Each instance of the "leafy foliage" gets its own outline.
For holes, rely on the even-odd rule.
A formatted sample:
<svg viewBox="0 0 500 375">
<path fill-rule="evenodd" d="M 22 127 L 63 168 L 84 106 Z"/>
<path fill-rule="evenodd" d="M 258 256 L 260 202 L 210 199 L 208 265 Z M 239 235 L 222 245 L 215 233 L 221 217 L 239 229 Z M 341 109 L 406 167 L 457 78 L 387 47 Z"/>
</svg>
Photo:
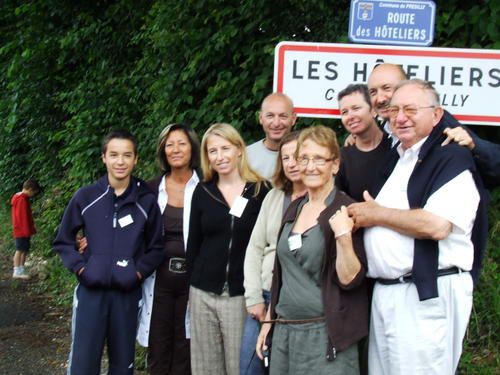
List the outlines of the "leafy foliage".
<svg viewBox="0 0 500 375">
<path fill-rule="evenodd" d="M 331 42 L 347 42 L 349 0 L 315 0 L 239 1 L 217 0 L 195 1 L 100 0 L 96 1 L 30 0 L 23 1 L 3 0 L 0 5 L 0 145 L 3 153 L 0 164 L 1 197 L 5 202 L 28 176 L 36 176 L 45 188 L 43 195 L 35 203 L 39 232 L 35 247 L 48 258 L 54 271 L 46 283 L 47 288 L 67 296 L 72 284 L 49 248 L 65 205 L 78 187 L 89 183 L 102 173 L 99 144 L 101 137 L 113 128 L 127 128 L 137 135 L 140 147 L 139 175 L 148 178 L 155 174 L 154 153 L 156 137 L 164 126 L 174 121 L 190 123 L 200 134 L 213 122 L 229 122 L 239 129 L 247 141 L 253 141 L 262 135 L 257 119 L 259 104 L 272 89 L 274 46 L 284 40 Z M 500 0 L 479 0 L 474 3 L 452 0 L 438 3 L 435 47 L 500 48 L 499 25 Z M 474 372 L 478 361 L 491 364 L 482 351 L 489 350 L 498 358 L 497 322 L 500 308 L 498 302 L 499 194 L 491 211 L 493 225 L 489 257 L 476 296 L 475 315 L 472 320 L 463 362 L 467 373 Z M 491 128 L 478 129 L 482 136 L 499 141 L 498 130 Z M 344 132 L 338 121 L 326 121 L 343 137 Z M 318 122 L 311 119 L 300 119 L 299 128 Z"/>
</svg>

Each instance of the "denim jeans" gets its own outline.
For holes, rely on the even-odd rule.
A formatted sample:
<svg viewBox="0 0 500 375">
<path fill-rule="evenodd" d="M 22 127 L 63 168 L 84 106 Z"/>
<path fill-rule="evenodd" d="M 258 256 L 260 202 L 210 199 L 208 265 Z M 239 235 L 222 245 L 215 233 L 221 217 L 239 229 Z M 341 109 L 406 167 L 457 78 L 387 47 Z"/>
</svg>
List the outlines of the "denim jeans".
<svg viewBox="0 0 500 375">
<path fill-rule="evenodd" d="M 263 375 L 267 374 L 267 370 L 264 366 L 264 364 L 257 355 L 255 349 L 258 336 L 260 332 L 260 322 L 254 319 L 248 315 L 245 322 L 240 352 L 240 375 Z M 267 307 L 270 301 L 270 292 L 263 290 L 263 296 Z"/>
</svg>

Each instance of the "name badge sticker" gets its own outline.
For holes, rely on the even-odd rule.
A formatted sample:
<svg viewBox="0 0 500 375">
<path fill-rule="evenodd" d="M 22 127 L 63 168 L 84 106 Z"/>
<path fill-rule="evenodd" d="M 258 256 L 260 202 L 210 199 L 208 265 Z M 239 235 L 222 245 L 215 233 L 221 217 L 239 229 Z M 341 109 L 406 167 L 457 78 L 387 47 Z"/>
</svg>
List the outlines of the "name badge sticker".
<svg viewBox="0 0 500 375">
<path fill-rule="evenodd" d="M 236 217 L 240 218 L 248 202 L 248 199 L 241 196 L 238 196 L 234 201 L 230 211 L 228 213 Z"/>
<path fill-rule="evenodd" d="M 129 214 L 125 216 L 119 219 L 118 218 L 118 222 L 121 228 L 122 228 L 131 224 L 134 222 L 132 216 Z"/>
<path fill-rule="evenodd" d="M 297 234 L 290 236 L 288 239 L 289 250 L 292 251 L 299 249 L 302 245 L 302 238 L 301 234 Z"/>
</svg>

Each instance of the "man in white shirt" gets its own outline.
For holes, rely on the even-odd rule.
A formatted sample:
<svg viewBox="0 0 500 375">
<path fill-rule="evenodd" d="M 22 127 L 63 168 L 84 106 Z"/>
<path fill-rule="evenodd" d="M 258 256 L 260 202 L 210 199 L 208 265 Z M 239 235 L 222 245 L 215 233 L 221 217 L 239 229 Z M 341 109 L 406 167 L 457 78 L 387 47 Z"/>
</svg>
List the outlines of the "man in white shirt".
<svg viewBox="0 0 500 375">
<path fill-rule="evenodd" d="M 297 117 L 294 111 L 292 100 L 286 95 L 282 93 L 272 93 L 265 98 L 262 103 L 259 115 L 259 121 L 263 128 L 266 137 L 248 146 L 247 151 L 248 160 L 251 167 L 266 179 L 270 179 L 274 173 L 278 154 L 278 148 L 282 138 L 290 132 L 296 121 Z"/>
<path fill-rule="evenodd" d="M 476 217 L 484 218 L 485 210 L 480 204 L 480 195 L 476 186 L 480 183 L 471 153 L 454 143 L 441 147 L 443 127 L 440 122 L 444 110 L 439 106 L 438 95 L 431 85 L 421 80 L 402 81 L 395 87 L 390 104 L 386 109 L 395 135 L 401 142 L 388 163 L 384 180 L 374 189 L 377 193 L 375 200 L 365 191 L 365 202 L 351 205 L 349 210 L 357 227 L 365 227 L 365 245 L 368 261 L 368 276 L 376 280 L 373 296 L 369 345 L 369 370 L 371 374 L 454 374 L 458 365 L 464 336 L 472 307 L 472 279 L 469 272 L 472 268 L 475 244 L 471 239 Z M 479 218 L 478 223 L 486 222 Z"/>
</svg>

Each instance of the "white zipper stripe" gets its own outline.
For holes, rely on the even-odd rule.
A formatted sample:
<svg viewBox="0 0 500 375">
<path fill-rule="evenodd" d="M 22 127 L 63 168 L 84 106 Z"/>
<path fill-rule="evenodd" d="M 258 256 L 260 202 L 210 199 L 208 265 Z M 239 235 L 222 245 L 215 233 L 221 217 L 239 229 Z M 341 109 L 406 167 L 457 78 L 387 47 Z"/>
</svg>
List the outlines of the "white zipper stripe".
<svg viewBox="0 0 500 375">
<path fill-rule="evenodd" d="M 145 218 L 147 220 L 148 220 L 148 216 L 146 212 L 140 204 L 136 202 L 135 205 L 136 203 L 136 205 L 139 209 Z"/>
<path fill-rule="evenodd" d="M 87 209 L 88 209 L 100 200 L 106 195 L 107 195 L 110 189 L 110 186 L 108 185 L 106 190 L 102 195 L 95 199 L 95 200 L 85 207 L 83 209 L 81 213 L 82 217 Z"/>
</svg>

